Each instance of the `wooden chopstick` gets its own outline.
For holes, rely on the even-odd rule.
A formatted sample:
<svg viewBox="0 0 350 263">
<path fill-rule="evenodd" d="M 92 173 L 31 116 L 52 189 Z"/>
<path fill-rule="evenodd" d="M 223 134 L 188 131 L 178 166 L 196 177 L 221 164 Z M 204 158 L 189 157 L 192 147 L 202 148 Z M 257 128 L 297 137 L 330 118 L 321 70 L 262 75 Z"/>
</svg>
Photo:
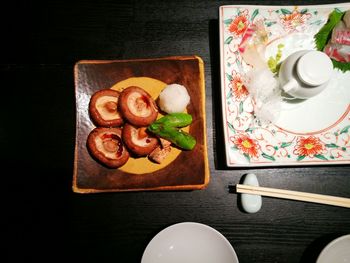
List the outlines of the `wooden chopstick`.
<svg viewBox="0 0 350 263">
<path fill-rule="evenodd" d="M 257 195 L 273 197 L 302 201 L 311 202 L 322 204 L 345 207 L 350 209 L 350 198 L 346 198 L 334 196 L 318 194 L 303 192 L 287 190 L 273 188 L 261 187 L 247 185 L 241 184 L 237 184 L 236 189 L 237 193 L 241 193 Z"/>
</svg>

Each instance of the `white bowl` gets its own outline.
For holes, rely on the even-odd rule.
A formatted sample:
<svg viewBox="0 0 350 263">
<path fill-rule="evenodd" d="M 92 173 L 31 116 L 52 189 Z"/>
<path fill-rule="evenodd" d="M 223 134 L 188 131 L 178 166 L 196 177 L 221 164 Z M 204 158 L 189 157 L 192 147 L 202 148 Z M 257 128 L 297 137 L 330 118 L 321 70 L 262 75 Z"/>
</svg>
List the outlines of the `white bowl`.
<svg viewBox="0 0 350 263">
<path fill-rule="evenodd" d="M 319 256 L 316 263 L 350 263 L 350 233 L 349 235 L 345 235 L 338 238 L 329 243 L 322 251 Z"/>
<path fill-rule="evenodd" d="M 236 253 L 227 239 L 220 233 L 216 230 L 204 224 L 189 222 L 184 223 L 179 223 L 168 227 L 157 234 L 150 242 L 146 248 L 142 257 L 141 263 L 194 263 L 211 263 L 215 262 L 226 263 L 239 263 Z"/>
</svg>

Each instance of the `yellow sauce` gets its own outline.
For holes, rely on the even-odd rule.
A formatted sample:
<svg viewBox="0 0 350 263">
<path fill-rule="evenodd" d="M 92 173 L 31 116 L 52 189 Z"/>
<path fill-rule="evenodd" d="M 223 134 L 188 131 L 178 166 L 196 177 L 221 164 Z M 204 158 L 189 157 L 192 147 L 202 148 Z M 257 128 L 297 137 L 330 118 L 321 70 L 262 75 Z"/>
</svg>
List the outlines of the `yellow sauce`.
<svg viewBox="0 0 350 263">
<path fill-rule="evenodd" d="M 135 174 L 140 174 L 151 173 L 161 169 L 165 167 L 169 164 L 174 161 L 181 152 L 182 151 L 172 146 L 171 152 L 169 154 L 161 164 L 157 164 L 152 162 L 146 157 L 134 158 L 130 158 L 126 164 L 119 168 L 122 171 Z M 160 93 L 165 87 L 167 84 L 163 82 L 156 79 L 145 77 L 132 77 L 119 82 L 112 86 L 111 89 L 121 91 L 126 88 L 130 86 L 137 86 L 143 89 L 149 93 L 155 101 L 157 99 Z M 189 126 L 182 129 L 188 132 L 189 130 Z M 163 115 L 159 113 L 158 118 L 162 117 Z"/>
</svg>

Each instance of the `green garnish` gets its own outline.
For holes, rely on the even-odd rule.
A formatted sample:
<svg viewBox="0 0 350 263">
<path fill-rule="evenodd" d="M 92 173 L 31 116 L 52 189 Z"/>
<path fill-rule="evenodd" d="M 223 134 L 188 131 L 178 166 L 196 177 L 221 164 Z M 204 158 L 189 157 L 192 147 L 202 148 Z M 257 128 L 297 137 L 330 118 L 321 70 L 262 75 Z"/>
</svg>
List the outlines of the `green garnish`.
<svg viewBox="0 0 350 263">
<path fill-rule="evenodd" d="M 317 50 L 322 51 L 328 42 L 331 37 L 332 33 L 332 31 L 334 28 L 340 21 L 345 13 L 346 12 L 342 12 L 338 9 L 335 9 L 329 16 L 327 23 L 324 25 L 314 37 Z M 350 63 L 336 61 L 336 60 L 332 59 L 333 65 L 334 67 L 339 69 L 344 72 L 350 70 Z"/>
<path fill-rule="evenodd" d="M 334 67 L 339 69 L 343 72 L 350 71 L 350 63 L 335 61 L 337 60 L 332 59 L 332 62 Z"/>
<path fill-rule="evenodd" d="M 153 124 L 157 124 L 175 127 L 178 128 L 184 127 L 190 125 L 192 122 L 192 117 L 190 114 L 184 113 L 171 113 L 169 114 L 168 114 L 155 121 Z"/>
<path fill-rule="evenodd" d="M 173 113 L 166 115 L 149 125 L 147 129 L 151 132 L 160 137 L 168 140 L 177 146 L 183 149 L 188 150 L 192 150 L 196 144 L 196 140 L 188 133 L 178 128 L 181 128 L 190 125 L 192 122 L 192 115 L 185 113 Z"/>
<path fill-rule="evenodd" d="M 282 50 L 284 47 L 284 45 L 283 44 L 279 44 L 277 47 L 278 49 L 277 53 L 275 57 L 270 56 L 267 63 L 269 68 L 272 72 L 273 73 L 277 73 L 279 69 L 279 63 L 281 59 L 282 55 Z"/>
<path fill-rule="evenodd" d="M 185 150 L 192 150 L 195 146 L 196 145 L 196 141 L 194 137 L 193 137 L 188 133 L 184 131 L 171 126 L 164 125 L 152 123 L 149 127 L 148 125 L 148 130 L 158 136 L 167 140 L 171 142 L 177 146 Z"/>
</svg>

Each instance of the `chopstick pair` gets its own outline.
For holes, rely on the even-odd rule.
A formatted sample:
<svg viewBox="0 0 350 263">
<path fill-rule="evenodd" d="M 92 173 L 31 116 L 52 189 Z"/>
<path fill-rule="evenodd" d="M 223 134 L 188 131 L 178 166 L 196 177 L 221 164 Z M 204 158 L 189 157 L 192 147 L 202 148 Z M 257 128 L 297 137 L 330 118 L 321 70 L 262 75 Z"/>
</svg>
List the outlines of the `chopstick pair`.
<svg viewBox="0 0 350 263">
<path fill-rule="evenodd" d="M 334 196 L 318 194 L 303 192 L 271 188 L 254 186 L 241 184 L 237 184 L 236 189 L 237 193 L 241 193 L 257 195 L 273 197 L 302 201 L 308 202 L 312 202 L 317 203 L 343 207 L 350 208 L 350 198 L 346 198 Z"/>
</svg>

